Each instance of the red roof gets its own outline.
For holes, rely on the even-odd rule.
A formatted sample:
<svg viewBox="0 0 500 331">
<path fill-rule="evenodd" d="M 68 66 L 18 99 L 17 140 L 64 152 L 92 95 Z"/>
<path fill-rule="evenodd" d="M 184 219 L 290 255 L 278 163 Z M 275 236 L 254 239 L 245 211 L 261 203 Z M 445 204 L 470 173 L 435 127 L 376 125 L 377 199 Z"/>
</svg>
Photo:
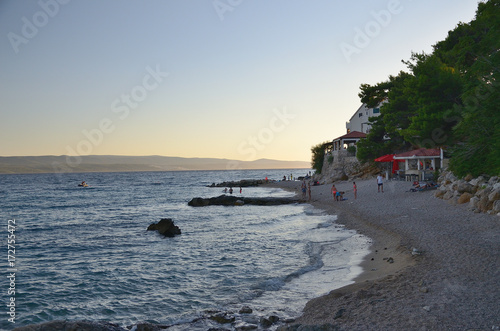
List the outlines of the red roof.
<svg viewBox="0 0 500 331">
<path fill-rule="evenodd" d="M 421 148 L 416 150 L 410 151 L 395 155 L 394 157 L 397 158 L 422 157 L 440 157 L 441 155 L 441 150 L 439 149 L 429 149 Z"/>
<path fill-rule="evenodd" d="M 334 140 L 347 139 L 364 138 L 366 138 L 367 135 L 365 133 L 357 131 L 353 131 L 349 133 L 334 139 Z"/>
</svg>

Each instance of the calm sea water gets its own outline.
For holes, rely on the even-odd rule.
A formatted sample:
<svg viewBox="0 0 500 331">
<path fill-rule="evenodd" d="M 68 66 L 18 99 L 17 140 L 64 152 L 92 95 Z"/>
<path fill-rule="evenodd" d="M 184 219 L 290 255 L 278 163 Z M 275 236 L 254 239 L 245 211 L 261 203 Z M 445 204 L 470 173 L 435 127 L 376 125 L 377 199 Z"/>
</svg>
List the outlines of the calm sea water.
<svg viewBox="0 0 500 331">
<path fill-rule="evenodd" d="M 181 323 L 175 330 L 207 330 L 207 322 L 189 323 L 209 310 L 236 311 L 243 305 L 253 307 L 255 316 L 264 316 L 273 313 L 283 318 L 298 316 L 308 300 L 350 283 L 360 271 L 358 263 L 368 251 L 369 239 L 335 224 L 336 217 L 326 215 L 308 205 L 216 207 L 191 208 L 186 203 L 193 197 L 210 197 L 222 194 L 221 188 L 207 188 L 210 183 L 231 180 L 268 178 L 280 179 L 291 170 L 219 171 L 112 173 L 9 175 L 0 175 L 0 190 L 4 251 L 3 276 L 0 281 L 2 306 L 0 328 L 4 329 L 59 319 L 75 320 L 79 319 L 106 320 L 125 326 L 144 321 L 165 324 Z M 8 323 L 9 281 L 7 277 L 7 225 L 9 218 L 16 221 L 15 261 L 17 270 L 15 284 L 16 324 Z M 182 235 L 165 239 L 155 232 L 145 231 L 150 223 L 171 217 L 182 230 Z M 273 188 L 243 188 L 243 196 L 292 196 L 289 192 Z M 85 189 L 76 185 L 84 180 L 91 186 Z M 304 175 L 306 170 L 295 170 L 294 175 Z"/>
</svg>

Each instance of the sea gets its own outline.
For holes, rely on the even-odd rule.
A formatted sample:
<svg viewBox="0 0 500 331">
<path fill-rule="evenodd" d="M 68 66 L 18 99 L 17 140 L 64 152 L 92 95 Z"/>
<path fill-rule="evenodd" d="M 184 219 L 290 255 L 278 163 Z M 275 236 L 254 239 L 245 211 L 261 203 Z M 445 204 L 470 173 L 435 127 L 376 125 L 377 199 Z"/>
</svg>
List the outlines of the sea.
<svg viewBox="0 0 500 331">
<path fill-rule="evenodd" d="M 0 330 L 55 320 L 80 320 L 107 321 L 125 327 L 144 322 L 173 326 L 168 330 L 204 330 L 220 327 L 230 330 L 242 325 L 258 325 L 261 318 L 278 315 L 280 322 L 299 317 L 307 301 L 349 284 L 361 273 L 360 262 L 369 252 L 370 239 L 342 226 L 341 220 L 307 204 L 272 206 L 223 206 L 189 207 L 188 202 L 195 197 L 212 197 L 224 194 L 222 188 L 207 187 L 214 183 L 252 179 L 280 180 L 284 177 L 307 175 L 307 169 L 283 170 L 254 170 L 41 174 L 20 174 L 0 175 L 0 201 L 3 256 L 0 284 Z M 293 193 L 273 186 L 235 188 L 233 195 L 248 197 L 292 197 Z M 164 218 L 171 218 L 183 234 L 167 239 L 154 231 L 147 231 L 147 226 Z M 219 325 L 209 317 L 216 314 L 234 317 L 234 323 Z M 240 314 L 239 310 L 246 305 L 252 309 L 252 314 Z M 279 322 L 266 330 L 272 330 L 280 326 Z M 78 187 L 85 180 L 89 187 Z"/>
</svg>

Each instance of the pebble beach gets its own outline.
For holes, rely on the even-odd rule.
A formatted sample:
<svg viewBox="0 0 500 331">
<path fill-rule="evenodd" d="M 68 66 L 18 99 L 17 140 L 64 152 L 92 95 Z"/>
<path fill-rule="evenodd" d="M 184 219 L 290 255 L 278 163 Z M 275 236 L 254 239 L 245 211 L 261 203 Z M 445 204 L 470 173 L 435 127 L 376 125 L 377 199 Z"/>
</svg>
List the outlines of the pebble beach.
<svg viewBox="0 0 500 331">
<path fill-rule="evenodd" d="M 445 201 L 434 197 L 434 191 L 409 192 L 413 183 L 402 181 L 388 181 L 384 183 L 384 193 L 377 193 L 376 178 L 356 181 L 358 199 L 354 199 L 353 182 L 335 182 L 337 189 L 345 192 L 345 201 L 333 201 L 330 184 L 311 186 L 311 204 L 327 213 L 338 215 L 338 222 L 371 238 L 373 242 L 370 253 L 362 263 L 363 273 L 356 279 L 354 284 L 335 290 L 324 296 L 309 301 L 302 314 L 288 330 L 310 329 L 312 325 L 324 325 L 327 329 L 344 330 L 500 330 L 500 216 L 476 213 L 467 209 L 465 205 L 452 205 Z M 301 181 L 284 181 L 271 184 L 300 194 Z"/>
</svg>

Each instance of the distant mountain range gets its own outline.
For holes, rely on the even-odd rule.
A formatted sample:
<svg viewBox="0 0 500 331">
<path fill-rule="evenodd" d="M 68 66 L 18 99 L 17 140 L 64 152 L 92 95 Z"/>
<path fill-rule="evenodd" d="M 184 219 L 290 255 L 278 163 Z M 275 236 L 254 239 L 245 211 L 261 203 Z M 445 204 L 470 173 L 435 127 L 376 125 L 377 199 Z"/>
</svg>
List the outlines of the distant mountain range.
<svg viewBox="0 0 500 331">
<path fill-rule="evenodd" d="M 79 157 L 61 155 L 63 156 L 24 156 L 0 157 L 0 174 L 33 173 L 82 172 L 117 172 L 140 171 L 176 171 L 199 170 L 222 170 L 245 169 L 310 169 L 310 163 L 303 161 L 285 161 L 266 159 L 261 159 L 253 161 L 242 161 L 225 159 L 209 158 L 191 158 L 156 156 L 116 156 L 100 155 L 78 156 Z"/>
</svg>

